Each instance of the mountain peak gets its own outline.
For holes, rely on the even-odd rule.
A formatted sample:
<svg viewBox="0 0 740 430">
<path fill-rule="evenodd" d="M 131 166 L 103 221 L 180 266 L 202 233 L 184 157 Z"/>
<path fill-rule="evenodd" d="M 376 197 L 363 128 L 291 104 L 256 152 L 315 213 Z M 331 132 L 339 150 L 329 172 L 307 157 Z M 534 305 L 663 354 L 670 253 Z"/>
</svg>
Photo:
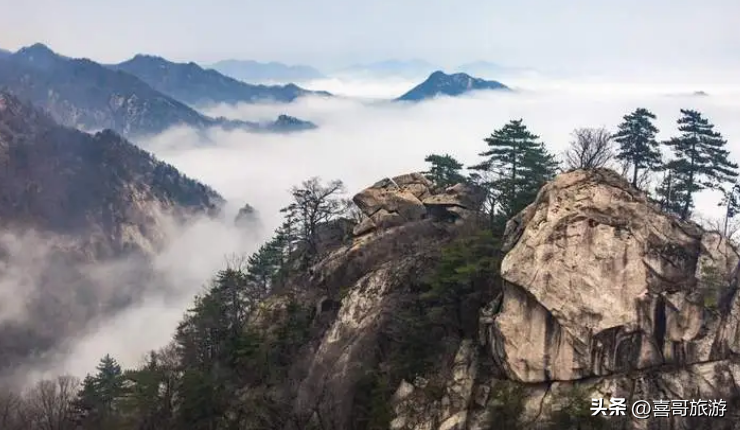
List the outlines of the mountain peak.
<svg viewBox="0 0 740 430">
<path fill-rule="evenodd" d="M 27 47 L 23 47 L 16 52 L 18 53 L 33 54 L 37 55 L 41 54 L 50 55 L 58 55 L 46 45 L 42 43 L 36 43 Z"/>
<path fill-rule="evenodd" d="M 37 43 L 20 49 L 11 56 L 18 58 L 39 67 L 48 67 L 58 60 L 64 58 L 52 50 L 44 44 L 40 43 Z"/>
<path fill-rule="evenodd" d="M 397 99 L 397 101 L 419 101 L 441 95 L 452 96 L 458 96 L 470 91 L 483 90 L 510 90 L 507 86 L 497 81 L 489 81 L 482 79 L 473 77 L 465 73 L 459 72 L 460 73 L 447 74 L 441 70 L 437 70 L 430 74 L 426 80 L 409 91 Z"/>
</svg>

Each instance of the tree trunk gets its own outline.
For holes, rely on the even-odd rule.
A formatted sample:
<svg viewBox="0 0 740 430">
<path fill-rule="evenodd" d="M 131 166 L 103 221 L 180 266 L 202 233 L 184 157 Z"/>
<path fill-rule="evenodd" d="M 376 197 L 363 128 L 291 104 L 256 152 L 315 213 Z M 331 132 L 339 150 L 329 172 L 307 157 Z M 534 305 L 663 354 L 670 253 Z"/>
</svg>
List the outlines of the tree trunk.
<svg viewBox="0 0 740 430">
<path fill-rule="evenodd" d="M 637 184 L 638 172 L 639 170 L 637 166 L 637 162 L 636 164 L 635 162 L 633 172 L 632 185 L 634 188 L 638 188 Z"/>
</svg>

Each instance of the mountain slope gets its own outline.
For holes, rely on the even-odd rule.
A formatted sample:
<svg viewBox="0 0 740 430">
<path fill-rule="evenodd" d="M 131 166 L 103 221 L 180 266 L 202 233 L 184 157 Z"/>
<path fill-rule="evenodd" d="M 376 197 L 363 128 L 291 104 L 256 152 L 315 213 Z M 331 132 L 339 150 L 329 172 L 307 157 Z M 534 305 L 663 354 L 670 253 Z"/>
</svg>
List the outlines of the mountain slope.
<svg viewBox="0 0 740 430">
<path fill-rule="evenodd" d="M 227 76 L 246 82 L 296 82 L 313 80 L 327 78 L 322 73 L 313 67 L 302 65 L 288 65 L 277 62 L 271 62 L 265 63 L 249 60 L 223 60 L 206 67 L 213 69 Z"/>
<path fill-rule="evenodd" d="M 140 299 L 143 292 L 159 285 L 151 277 L 148 257 L 168 241 L 173 220 L 216 214 L 224 201 L 214 190 L 181 174 L 173 167 L 158 160 L 108 129 L 93 135 L 57 125 L 48 115 L 6 93 L 0 93 L 0 157 L 3 167 L 0 171 L 0 303 L 0 371 L 27 360 L 31 351 L 44 352 L 84 329 L 88 323 L 101 314 L 112 312 Z M 105 263 L 124 258 L 131 261 L 123 272 Z M 6 307 L 9 296 L 14 304 L 14 297 L 24 298 L 14 306 L 25 311 Z"/>
<path fill-rule="evenodd" d="M 138 215 L 128 212 L 130 202 L 140 199 L 163 209 L 173 208 L 198 212 L 215 212 L 223 200 L 214 190 L 182 175 L 173 167 L 156 159 L 151 155 L 109 130 L 91 134 L 60 126 L 44 113 L 22 102 L 12 95 L 0 92 L 0 155 L 4 159 L 5 167 L 0 173 L 0 225 L 8 224 L 28 226 L 58 233 L 83 230 L 92 225 L 100 227 L 100 231 L 116 250 L 126 249 L 126 245 L 116 240 L 135 237 L 115 232 L 122 222 L 137 227 L 143 227 Z M 140 243 L 143 248 L 151 248 L 152 243 Z M 71 206 L 64 201 L 75 201 Z"/>
<path fill-rule="evenodd" d="M 292 84 L 280 86 L 251 85 L 224 75 L 215 70 L 203 68 L 192 62 L 188 63 L 176 63 L 168 61 L 160 57 L 145 55 L 138 55 L 125 62 L 109 67 L 127 72 L 139 78 L 160 92 L 192 105 L 208 103 L 251 103 L 262 101 L 290 102 L 301 96 L 312 95 L 321 95 L 326 96 L 330 93 L 309 91 Z"/>
<path fill-rule="evenodd" d="M 413 88 L 395 100 L 400 101 L 419 101 L 443 95 L 450 96 L 458 96 L 471 91 L 484 90 L 510 90 L 507 86 L 497 81 L 489 81 L 472 77 L 464 73 L 457 73 L 448 75 L 441 71 L 436 71 L 429 76 L 425 81 Z"/>
<path fill-rule="evenodd" d="M 154 89 L 138 78 L 125 72 L 113 70 L 87 59 L 72 59 L 56 54 L 44 45 L 38 44 L 23 49 L 5 58 L 0 58 L 0 87 L 43 108 L 60 124 L 87 130 L 111 129 L 125 136 L 130 137 L 159 133 L 175 125 L 185 125 L 199 129 L 214 126 L 225 126 L 254 129 L 256 125 L 246 122 L 232 122 L 222 118 L 216 119 L 203 115 L 181 102 Z"/>
</svg>

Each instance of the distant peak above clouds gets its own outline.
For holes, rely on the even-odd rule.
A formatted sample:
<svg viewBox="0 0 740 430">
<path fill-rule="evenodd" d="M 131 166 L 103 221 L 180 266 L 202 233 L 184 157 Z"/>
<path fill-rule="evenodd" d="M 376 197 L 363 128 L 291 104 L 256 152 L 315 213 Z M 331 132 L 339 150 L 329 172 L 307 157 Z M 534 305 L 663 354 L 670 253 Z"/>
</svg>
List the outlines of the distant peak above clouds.
<svg viewBox="0 0 740 430">
<path fill-rule="evenodd" d="M 441 95 L 448 96 L 458 96 L 468 92 L 482 90 L 501 90 L 510 91 L 509 87 L 497 81 L 490 81 L 473 77 L 465 73 L 459 73 L 447 74 L 440 70 L 437 70 L 430 74 L 426 80 L 395 100 L 400 101 L 419 101 L 436 97 Z"/>
</svg>

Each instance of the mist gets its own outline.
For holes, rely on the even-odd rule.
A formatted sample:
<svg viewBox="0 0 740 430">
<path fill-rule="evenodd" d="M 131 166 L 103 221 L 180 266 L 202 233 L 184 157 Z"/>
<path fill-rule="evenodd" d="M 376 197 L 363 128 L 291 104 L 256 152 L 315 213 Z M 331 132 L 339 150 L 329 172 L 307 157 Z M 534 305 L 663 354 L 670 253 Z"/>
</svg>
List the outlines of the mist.
<svg viewBox="0 0 740 430">
<path fill-rule="evenodd" d="M 659 140 L 677 134 L 675 122 L 681 108 L 696 109 L 704 113 L 728 141 L 734 161 L 740 161 L 740 102 L 738 88 L 715 86 L 711 88 L 672 84 L 663 86 L 608 83 L 530 82 L 517 82 L 522 91 L 514 93 L 481 92 L 458 98 L 442 98 L 411 105 L 380 100 L 398 96 L 410 87 L 409 83 L 336 80 L 327 89 L 343 96 L 334 98 L 305 98 L 288 105 L 263 105 L 213 106 L 204 109 L 205 114 L 245 120 L 268 119 L 284 113 L 315 122 L 319 129 L 289 135 L 263 134 L 212 129 L 205 132 L 179 127 L 136 143 L 189 176 L 212 186 L 230 202 L 225 215 L 219 219 L 199 219 L 185 225 L 172 224 L 169 236 L 173 238 L 153 259 L 157 282 L 144 288 L 141 298 L 125 310 L 98 320 L 88 330 L 49 356 L 48 365 L 24 369 L 31 379 L 67 372 L 80 377 L 93 370 L 99 358 L 108 352 L 124 366 L 135 366 L 149 350 L 165 347 L 193 298 L 229 259 L 250 254 L 269 238 L 281 221 L 279 209 L 290 202 L 289 188 L 312 176 L 345 181 L 349 196 L 383 178 L 425 169 L 424 156 L 433 153 L 448 153 L 468 166 L 479 161 L 478 154 L 485 149 L 483 138 L 512 119 L 523 118 L 526 125 L 545 142 L 551 152 L 560 153 L 567 147 L 574 127 L 605 127 L 614 130 L 624 115 L 638 107 L 647 107 L 658 116 Z M 260 224 L 246 230 L 235 228 L 232 216 L 247 202 L 259 212 Z M 123 278 L 120 274 L 136 268 L 124 260 L 91 268 L 91 276 Z M 705 193 L 698 197 L 697 206 L 704 216 L 720 217 L 717 194 Z M 701 89 L 710 94 L 701 98 L 690 94 Z M 43 258 L 42 249 L 28 255 Z"/>
</svg>

